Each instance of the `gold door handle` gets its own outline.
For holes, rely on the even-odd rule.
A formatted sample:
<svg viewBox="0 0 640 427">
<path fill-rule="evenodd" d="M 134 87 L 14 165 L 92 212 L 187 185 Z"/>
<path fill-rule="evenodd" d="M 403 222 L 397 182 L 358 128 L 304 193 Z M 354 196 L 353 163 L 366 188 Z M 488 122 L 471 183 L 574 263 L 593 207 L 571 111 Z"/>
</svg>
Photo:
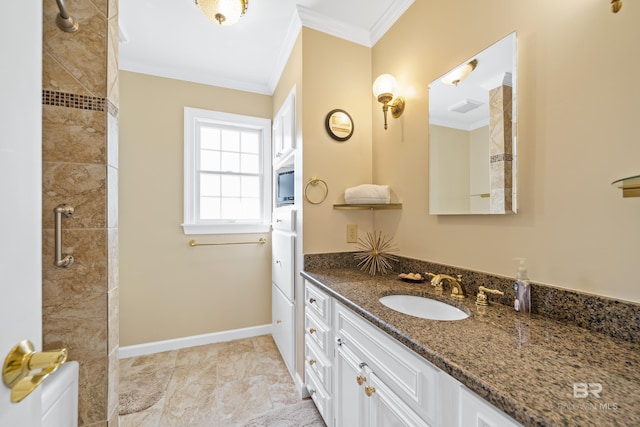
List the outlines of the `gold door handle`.
<svg viewBox="0 0 640 427">
<path fill-rule="evenodd" d="M 19 402 L 29 395 L 36 388 L 52 373 L 67 360 L 68 353 L 66 349 L 43 352 L 36 352 L 33 345 L 30 341 L 26 340 L 20 343 L 13 348 L 5 360 L 3 366 L 2 374 L 5 385 L 11 389 L 11 401 L 15 403 Z M 39 370 L 32 374 L 33 370 Z"/>
<path fill-rule="evenodd" d="M 367 380 L 365 376 L 360 375 L 356 377 L 356 378 L 358 385 L 362 385 Z"/>
<path fill-rule="evenodd" d="M 368 397 L 371 397 L 373 393 L 375 393 L 376 390 L 375 387 L 371 386 L 366 386 L 365 388 L 365 392 Z"/>
<path fill-rule="evenodd" d="M 316 329 L 314 328 L 310 328 L 309 331 L 310 334 L 314 334 L 316 331 Z"/>
</svg>

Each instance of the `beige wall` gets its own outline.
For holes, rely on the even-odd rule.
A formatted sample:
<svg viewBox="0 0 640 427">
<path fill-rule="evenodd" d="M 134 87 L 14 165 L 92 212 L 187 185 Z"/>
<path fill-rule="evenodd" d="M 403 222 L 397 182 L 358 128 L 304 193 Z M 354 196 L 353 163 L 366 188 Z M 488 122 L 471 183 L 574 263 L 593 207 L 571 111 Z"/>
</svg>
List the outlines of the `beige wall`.
<svg viewBox="0 0 640 427">
<path fill-rule="evenodd" d="M 640 38 L 640 7 L 627 3 L 620 13 L 612 15 L 607 2 L 592 0 L 517 2 L 502 0 L 479 2 L 469 0 L 450 2 L 415 2 L 373 49 L 372 76 L 387 72 L 394 73 L 408 102 L 404 116 L 391 122 L 388 132 L 381 129 L 378 107 L 373 108 L 373 180 L 393 185 L 404 205 L 401 219 L 382 211 L 375 214 L 375 227 L 394 233 L 404 255 L 513 277 L 517 267 L 512 257 L 526 257 L 531 278 L 538 282 L 634 301 L 640 301 L 637 270 L 640 235 L 640 199 L 623 199 L 619 190 L 609 185 L 613 180 L 640 173 L 640 146 L 635 125 L 637 120 L 640 64 L 637 42 Z M 424 167 L 428 154 L 428 83 L 515 29 L 518 42 L 518 96 L 519 214 L 508 216 L 473 216 L 453 217 L 428 215 L 428 170 Z"/>
<path fill-rule="evenodd" d="M 192 237 L 202 242 L 247 241 L 270 235 L 185 236 L 180 225 L 183 221 L 183 107 L 187 106 L 269 118 L 272 117 L 272 97 L 122 71 L 120 77 L 120 296 L 121 345 L 131 345 L 267 324 L 271 323 L 271 282 L 270 245 L 252 245 L 189 247 L 188 242 Z"/>
<path fill-rule="evenodd" d="M 371 49 L 311 29 L 303 28 L 303 122 L 304 159 L 303 172 L 304 184 L 314 175 L 326 181 L 329 190 L 327 198 L 323 203 L 315 205 L 304 202 L 304 253 L 317 253 L 354 250 L 356 245 L 346 242 L 346 224 L 353 223 L 359 225 L 359 235 L 363 236 L 370 229 L 371 215 L 368 211 L 342 211 L 333 209 L 334 203 L 344 203 L 344 190 L 349 187 L 372 182 L 372 127 L 371 108 L 373 99 L 370 75 Z M 335 141 L 327 133 L 324 126 L 326 114 L 334 108 L 343 109 L 350 114 L 354 122 L 354 134 L 349 140 L 342 142 Z M 376 117 L 383 115 L 380 110 Z"/>
</svg>

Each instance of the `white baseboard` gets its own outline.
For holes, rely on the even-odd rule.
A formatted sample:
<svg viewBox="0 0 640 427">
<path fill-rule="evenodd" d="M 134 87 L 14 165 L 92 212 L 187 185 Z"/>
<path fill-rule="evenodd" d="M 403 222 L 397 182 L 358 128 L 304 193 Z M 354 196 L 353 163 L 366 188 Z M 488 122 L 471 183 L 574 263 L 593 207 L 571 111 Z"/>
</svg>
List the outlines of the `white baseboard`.
<svg viewBox="0 0 640 427">
<path fill-rule="evenodd" d="M 258 326 L 226 331 L 167 340 L 121 347 L 119 350 L 119 358 L 123 359 L 137 356 L 148 355 L 166 351 L 175 350 L 203 345 L 240 339 L 263 335 L 272 333 L 272 324 L 268 324 Z"/>
<path fill-rule="evenodd" d="M 296 372 L 294 380 L 295 382 L 296 389 L 298 390 L 299 394 L 302 399 L 310 397 L 310 395 L 306 386 L 304 382 L 298 373 Z"/>
</svg>

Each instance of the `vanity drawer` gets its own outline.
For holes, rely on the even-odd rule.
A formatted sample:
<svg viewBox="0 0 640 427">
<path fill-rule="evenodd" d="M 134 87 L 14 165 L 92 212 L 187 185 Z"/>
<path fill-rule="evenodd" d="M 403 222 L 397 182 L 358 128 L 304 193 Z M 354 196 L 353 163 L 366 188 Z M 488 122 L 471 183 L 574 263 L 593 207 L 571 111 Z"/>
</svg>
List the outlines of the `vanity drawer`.
<svg viewBox="0 0 640 427">
<path fill-rule="evenodd" d="M 308 281 L 305 280 L 305 299 L 306 309 L 319 317 L 327 325 L 331 323 L 330 307 L 331 300 L 329 296 Z"/>
<path fill-rule="evenodd" d="M 305 381 L 307 389 L 317 408 L 327 426 L 332 426 L 332 401 L 331 397 L 312 371 L 305 369 Z"/>
<path fill-rule="evenodd" d="M 330 329 L 322 322 L 317 319 L 310 313 L 305 313 L 305 333 L 306 339 L 308 339 L 315 343 L 322 353 L 328 357 L 329 356 L 329 352 L 331 336 Z"/>
<path fill-rule="evenodd" d="M 322 353 L 316 350 L 312 340 L 309 335 L 306 335 L 305 340 L 305 370 L 309 370 L 313 372 L 319 381 L 326 390 L 331 390 L 331 381 L 332 375 L 331 364 Z"/>
<path fill-rule="evenodd" d="M 336 338 L 340 340 L 340 345 L 349 349 L 361 360 L 366 363 L 375 374 L 422 418 L 431 424 L 436 420 L 437 404 L 438 376 L 439 370 L 428 362 L 350 310 L 336 302 L 335 307 L 335 318 Z"/>
<path fill-rule="evenodd" d="M 273 219 L 272 226 L 274 230 L 278 230 L 291 232 L 295 231 L 295 224 L 296 210 L 284 208 L 279 208 L 281 209 L 276 209 L 273 213 Z"/>
</svg>

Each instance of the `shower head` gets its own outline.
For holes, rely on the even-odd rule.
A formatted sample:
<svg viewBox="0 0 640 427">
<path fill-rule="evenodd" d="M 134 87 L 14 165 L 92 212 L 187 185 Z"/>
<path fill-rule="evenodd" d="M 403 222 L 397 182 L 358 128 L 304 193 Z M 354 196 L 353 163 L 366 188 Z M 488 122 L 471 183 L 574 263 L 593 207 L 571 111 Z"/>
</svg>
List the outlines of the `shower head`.
<svg viewBox="0 0 640 427">
<path fill-rule="evenodd" d="M 75 20 L 68 13 L 65 8 L 63 0 L 56 0 L 60 12 L 59 13 L 56 18 L 56 23 L 59 28 L 64 32 L 73 33 L 78 30 L 79 26 Z"/>
</svg>

